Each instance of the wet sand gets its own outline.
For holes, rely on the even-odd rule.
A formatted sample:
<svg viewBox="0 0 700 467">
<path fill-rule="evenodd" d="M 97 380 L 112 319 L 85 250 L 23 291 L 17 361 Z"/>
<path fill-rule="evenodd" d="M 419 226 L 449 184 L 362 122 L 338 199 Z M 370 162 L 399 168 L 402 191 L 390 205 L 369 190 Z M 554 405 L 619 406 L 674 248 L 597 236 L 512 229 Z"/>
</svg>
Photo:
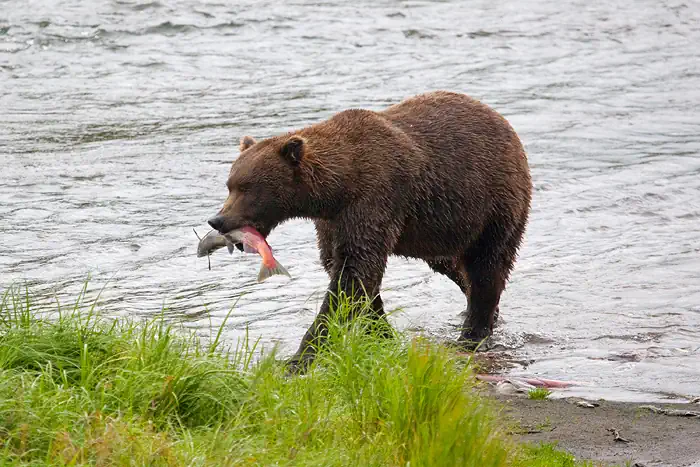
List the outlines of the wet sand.
<svg viewBox="0 0 700 467">
<path fill-rule="evenodd" d="M 700 467 L 700 417 L 680 417 L 654 413 L 641 407 L 648 405 L 661 408 L 700 412 L 700 404 L 648 404 L 600 401 L 594 401 L 600 406 L 593 408 L 584 408 L 576 405 L 577 398 L 538 400 L 531 400 L 524 396 L 501 395 L 489 389 L 499 406 L 507 426 L 518 441 L 556 443 L 558 447 L 571 453 L 578 458 L 601 462 L 602 465 L 684 467 Z M 616 429 L 620 437 L 630 442 L 616 441 L 611 429 Z"/>
</svg>

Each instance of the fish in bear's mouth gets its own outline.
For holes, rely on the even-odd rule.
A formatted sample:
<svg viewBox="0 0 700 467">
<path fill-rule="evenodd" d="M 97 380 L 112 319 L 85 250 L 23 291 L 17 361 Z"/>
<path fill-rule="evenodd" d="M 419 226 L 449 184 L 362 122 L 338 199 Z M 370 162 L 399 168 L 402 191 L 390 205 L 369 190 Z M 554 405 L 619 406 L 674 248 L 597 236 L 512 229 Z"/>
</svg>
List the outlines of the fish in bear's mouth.
<svg viewBox="0 0 700 467">
<path fill-rule="evenodd" d="M 222 234 L 217 230 L 212 230 L 202 238 L 195 232 L 200 241 L 197 248 L 197 257 L 209 256 L 212 252 L 225 246 L 232 255 L 235 246 L 241 244 L 241 251 L 248 253 L 256 253 L 262 257 L 262 263 L 258 278 L 259 283 L 274 275 L 284 275 L 291 277 L 287 270 L 275 259 L 271 248 L 261 233 L 254 228 L 249 226 L 245 226 L 227 232 L 226 234 Z M 209 267 L 211 270 L 211 265 L 209 262 Z"/>
</svg>

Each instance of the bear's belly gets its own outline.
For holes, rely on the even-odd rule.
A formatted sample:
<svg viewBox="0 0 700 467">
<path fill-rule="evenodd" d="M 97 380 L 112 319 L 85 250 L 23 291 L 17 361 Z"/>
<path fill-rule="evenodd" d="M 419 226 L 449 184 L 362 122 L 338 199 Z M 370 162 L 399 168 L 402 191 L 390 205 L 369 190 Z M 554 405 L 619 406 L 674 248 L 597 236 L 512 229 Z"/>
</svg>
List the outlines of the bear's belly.
<svg viewBox="0 0 700 467">
<path fill-rule="evenodd" d="M 449 258 L 462 255 L 479 234 L 479 229 L 463 226 L 459 228 L 451 226 L 441 229 L 436 226 L 424 225 L 419 228 L 408 224 L 404 229 L 392 253 L 394 255 L 426 260 L 435 260 Z"/>
</svg>

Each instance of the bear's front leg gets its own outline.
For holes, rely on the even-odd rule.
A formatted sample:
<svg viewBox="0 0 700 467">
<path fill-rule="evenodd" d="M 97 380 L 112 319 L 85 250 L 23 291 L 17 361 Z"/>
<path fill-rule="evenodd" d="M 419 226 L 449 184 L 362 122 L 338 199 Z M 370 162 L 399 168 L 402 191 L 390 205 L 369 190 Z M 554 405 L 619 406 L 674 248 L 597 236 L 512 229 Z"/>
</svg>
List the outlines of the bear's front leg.
<svg viewBox="0 0 700 467">
<path fill-rule="evenodd" d="M 318 315 L 304 336 L 297 352 L 288 362 L 291 372 L 304 371 L 309 364 L 314 360 L 317 348 L 321 345 L 328 335 L 328 320 L 337 309 L 338 299 L 342 293 L 346 299 L 357 306 L 346 314 L 333 316 L 333 319 L 344 320 L 352 320 L 358 313 L 369 312 L 381 322 L 379 326 L 384 328 L 384 334 L 390 335 L 390 326 L 386 319 L 383 308 L 383 302 L 379 294 L 381 284 L 388 256 L 388 249 L 385 245 L 368 242 L 357 246 L 353 245 L 333 252 L 332 267 L 329 268 L 331 279 Z M 364 305 L 359 301 L 363 299 L 369 300 L 370 306 Z"/>
</svg>

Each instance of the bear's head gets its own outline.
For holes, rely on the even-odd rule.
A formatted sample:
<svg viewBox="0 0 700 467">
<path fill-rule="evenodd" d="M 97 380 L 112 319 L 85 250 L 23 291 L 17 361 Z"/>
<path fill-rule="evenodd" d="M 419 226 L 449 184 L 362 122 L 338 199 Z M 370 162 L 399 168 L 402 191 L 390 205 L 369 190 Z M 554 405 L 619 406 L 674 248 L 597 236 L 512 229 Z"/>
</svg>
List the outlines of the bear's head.
<svg viewBox="0 0 700 467">
<path fill-rule="evenodd" d="M 244 226 L 252 226 L 266 237 L 279 223 L 294 217 L 321 217 L 316 199 L 328 198 L 328 179 L 319 184 L 319 177 L 324 171 L 324 164 L 319 164 L 307 140 L 299 134 L 290 134 L 270 138 L 257 142 L 248 135 L 240 140 L 240 156 L 232 165 L 227 182 L 229 194 L 220 212 L 207 221 L 212 227 L 222 233 L 226 233 Z"/>
</svg>

